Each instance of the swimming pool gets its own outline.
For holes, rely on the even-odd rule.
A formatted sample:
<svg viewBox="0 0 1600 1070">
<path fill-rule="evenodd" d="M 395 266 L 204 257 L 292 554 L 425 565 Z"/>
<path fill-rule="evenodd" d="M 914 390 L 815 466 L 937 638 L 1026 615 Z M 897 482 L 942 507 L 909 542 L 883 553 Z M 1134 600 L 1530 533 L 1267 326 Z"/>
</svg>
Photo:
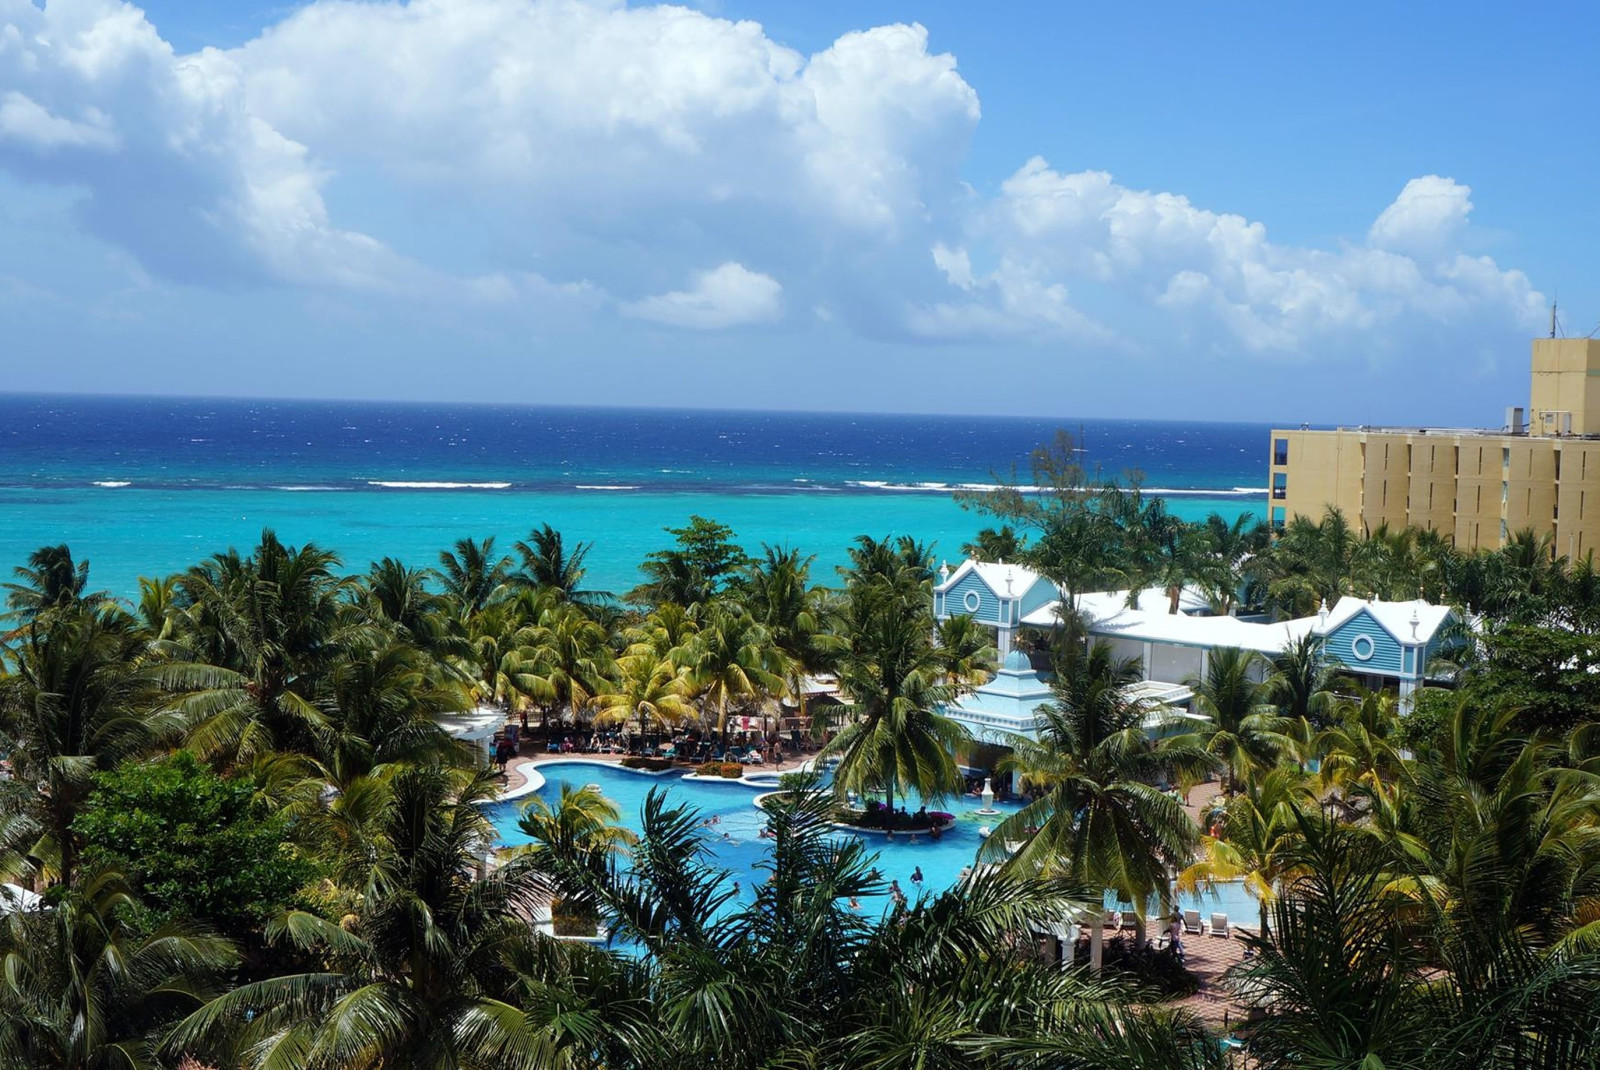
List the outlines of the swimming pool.
<svg viewBox="0 0 1600 1070">
<path fill-rule="evenodd" d="M 730 879 L 739 883 L 739 901 L 752 903 L 757 882 L 766 878 L 756 867 L 770 844 L 759 836 L 766 819 L 753 803 L 758 795 L 772 791 L 776 784 L 683 780 L 680 772 L 652 775 L 622 769 L 612 764 L 578 759 L 539 762 L 535 767 L 546 782 L 536 793 L 550 803 L 559 799 L 564 783 L 576 789 L 593 783 L 619 809 L 622 824 L 636 832 L 641 828 L 640 811 L 652 787 L 666 788 L 674 802 L 685 802 L 716 823 L 707 830 L 711 864 L 729 870 Z M 940 893 L 957 883 L 962 869 L 972 864 L 981 841 L 980 829 L 993 826 L 1018 807 L 998 802 L 999 816 L 978 815 L 979 800 L 963 797 L 948 800 L 937 808 L 954 813 L 955 823 L 937 842 L 920 835 L 914 844 L 904 835 L 887 842 L 881 834 L 840 831 L 841 836 L 860 836 L 879 856 L 876 864 L 886 881 L 897 880 L 908 896 L 915 897 L 914 870 L 921 868 L 923 891 Z M 1182 898 L 1181 907 L 1227 913 L 1232 922 L 1254 925 L 1259 914 L 1255 903 L 1240 883 L 1219 884 L 1216 894 Z M 517 826 L 522 806 L 514 800 L 494 804 L 488 811 L 504 845 L 511 846 L 530 842 Z M 867 908 L 888 909 L 888 894 L 862 904 Z M 1107 907 L 1119 907 L 1114 896 L 1107 896 Z"/>
</svg>

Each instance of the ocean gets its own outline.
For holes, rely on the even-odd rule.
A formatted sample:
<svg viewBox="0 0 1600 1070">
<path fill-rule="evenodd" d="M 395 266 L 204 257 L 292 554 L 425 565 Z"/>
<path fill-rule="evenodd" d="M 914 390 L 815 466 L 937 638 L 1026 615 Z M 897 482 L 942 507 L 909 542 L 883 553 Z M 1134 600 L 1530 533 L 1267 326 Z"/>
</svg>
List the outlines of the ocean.
<svg viewBox="0 0 1600 1070">
<path fill-rule="evenodd" d="M 513 406 L 13 395 L 0 397 L 0 574 L 39 546 L 64 542 L 92 562 L 91 585 L 131 598 L 139 576 L 170 574 L 229 547 L 248 548 L 268 526 L 293 545 L 311 541 L 338 552 L 350 572 L 386 555 L 422 567 L 459 538 L 495 536 L 503 553 L 538 524 L 549 523 L 571 540 L 591 541 L 589 586 L 620 592 L 634 585 L 643 556 L 672 542 L 663 529 L 700 514 L 730 525 L 746 549 L 786 543 L 816 556 L 813 576 L 829 583 L 855 535 L 909 534 L 935 544 L 938 557 L 952 560 L 988 519 L 954 502 L 954 488 L 989 484 L 1016 465 L 1025 483 L 1028 452 L 1064 428 L 1077 438 L 1086 461 L 1113 475 L 1136 469 L 1178 516 L 1261 514 L 1266 480 L 1268 424 L 577 408 Z"/>
</svg>

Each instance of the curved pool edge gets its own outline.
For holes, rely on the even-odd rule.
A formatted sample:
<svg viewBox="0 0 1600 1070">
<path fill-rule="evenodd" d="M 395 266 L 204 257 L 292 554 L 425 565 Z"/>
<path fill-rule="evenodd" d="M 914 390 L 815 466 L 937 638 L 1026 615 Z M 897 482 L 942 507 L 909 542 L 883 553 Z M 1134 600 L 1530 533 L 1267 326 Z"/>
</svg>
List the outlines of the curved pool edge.
<svg viewBox="0 0 1600 1070">
<path fill-rule="evenodd" d="M 524 784 L 497 794 L 496 801 L 502 802 L 516 800 L 537 792 L 546 786 L 547 780 L 541 770 L 556 767 L 586 766 L 604 768 L 637 775 L 659 778 L 679 773 L 679 769 L 654 770 L 632 769 L 617 763 L 585 758 L 558 758 L 554 759 L 531 761 L 518 767 L 517 772 L 524 777 Z"/>
<path fill-rule="evenodd" d="M 762 773 L 749 774 L 737 778 L 717 776 L 702 776 L 691 772 L 681 778 L 684 782 L 703 784 L 738 785 L 749 788 L 765 788 L 770 793 L 781 786 L 777 779 L 781 774 L 769 771 Z"/>
<path fill-rule="evenodd" d="M 545 787 L 546 781 L 542 774 L 534 767 L 532 762 L 517 768 L 517 773 L 523 777 L 523 783 L 514 788 L 500 792 L 496 797 L 496 801 L 512 801 L 534 793 Z"/>
</svg>

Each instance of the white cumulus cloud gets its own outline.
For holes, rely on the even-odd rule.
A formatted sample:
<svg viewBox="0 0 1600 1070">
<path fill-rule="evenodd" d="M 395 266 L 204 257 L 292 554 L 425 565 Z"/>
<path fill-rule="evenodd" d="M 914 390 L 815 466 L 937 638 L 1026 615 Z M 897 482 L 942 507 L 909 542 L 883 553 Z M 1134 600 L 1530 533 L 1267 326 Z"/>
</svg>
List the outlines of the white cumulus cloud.
<svg viewBox="0 0 1600 1070">
<path fill-rule="evenodd" d="M 1178 193 L 1132 190 L 1102 171 L 1060 172 L 1037 156 L 1013 174 L 970 226 L 974 243 L 988 247 L 1004 266 L 985 288 L 973 288 L 969 256 L 937 245 L 934 259 L 953 287 L 963 292 L 964 316 L 942 315 L 949 324 L 987 323 L 995 332 L 1013 332 L 1055 323 L 1066 333 L 1082 333 L 1086 318 L 1067 314 L 1063 283 L 1096 295 L 1096 320 L 1119 336 L 1217 350 L 1299 355 L 1352 351 L 1351 341 L 1367 335 L 1376 349 L 1402 347 L 1407 338 L 1435 328 L 1531 327 L 1544 301 L 1522 272 L 1500 268 L 1491 258 L 1466 256 L 1459 247 L 1471 206 L 1466 186 L 1432 176 L 1411 181 L 1377 218 L 1369 244 L 1320 249 L 1274 243 L 1262 222 L 1202 208 Z M 1166 314 L 1152 324 L 1151 311 Z"/>
<path fill-rule="evenodd" d="M 1472 207 L 1470 187 L 1435 174 L 1409 180 L 1395 201 L 1380 214 L 1368 231 L 1368 243 L 1375 248 L 1425 256 L 1434 255 L 1446 248 L 1466 225 Z"/>
<path fill-rule="evenodd" d="M 137 8 L 111 0 L 0 0 L 0 170 L 72 192 L 76 225 L 134 258 L 153 279 L 233 290 L 264 286 L 475 308 L 561 310 L 561 319 L 626 318 L 701 330 L 778 321 L 786 305 L 815 312 L 805 322 L 879 342 L 1019 340 L 1058 347 L 1057 360 L 1086 362 L 1110 349 L 1187 357 L 1242 354 L 1353 361 L 1403 351 L 1413 340 L 1519 332 L 1536 325 L 1544 301 L 1526 276 L 1483 255 L 1473 242 L 1471 189 L 1438 174 L 1413 178 L 1390 205 L 1356 209 L 1347 241 L 1315 248 L 1272 241 L 1265 222 L 1201 206 L 1180 192 L 1132 189 L 1101 169 L 1060 169 L 1035 156 L 989 192 L 970 190 L 960 176 L 982 111 L 977 91 L 919 24 L 850 31 L 809 56 L 772 39 L 761 25 L 681 7 L 588 0 L 425 0 L 379 4 L 311 0 L 239 47 L 179 54 Z"/>
<path fill-rule="evenodd" d="M 621 305 L 622 312 L 628 316 L 673 326 L 700 329 L 715 329 L 777 320 L 782 314 L 782 286 L 769 275 L 749 270 L 737 262 L 727 262 L 711 270 L 697 273 L 689 289 L 664 293 Z"/>
</svg>

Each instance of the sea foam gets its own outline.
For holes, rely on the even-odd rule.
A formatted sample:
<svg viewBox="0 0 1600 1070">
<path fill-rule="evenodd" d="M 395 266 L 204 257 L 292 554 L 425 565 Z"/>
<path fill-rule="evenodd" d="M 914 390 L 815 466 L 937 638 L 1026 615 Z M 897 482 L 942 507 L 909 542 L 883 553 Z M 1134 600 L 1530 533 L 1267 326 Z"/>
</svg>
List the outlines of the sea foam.
<svg viewBox="0 0 1600 1070">
<path fill-rule="evenodd" d="M 368 485 L 392 489 L 506 489 L 513 485 L 509 482 L 458 482 L 426 481 L 388 481 L 368 480 Z"/>
</svg>

